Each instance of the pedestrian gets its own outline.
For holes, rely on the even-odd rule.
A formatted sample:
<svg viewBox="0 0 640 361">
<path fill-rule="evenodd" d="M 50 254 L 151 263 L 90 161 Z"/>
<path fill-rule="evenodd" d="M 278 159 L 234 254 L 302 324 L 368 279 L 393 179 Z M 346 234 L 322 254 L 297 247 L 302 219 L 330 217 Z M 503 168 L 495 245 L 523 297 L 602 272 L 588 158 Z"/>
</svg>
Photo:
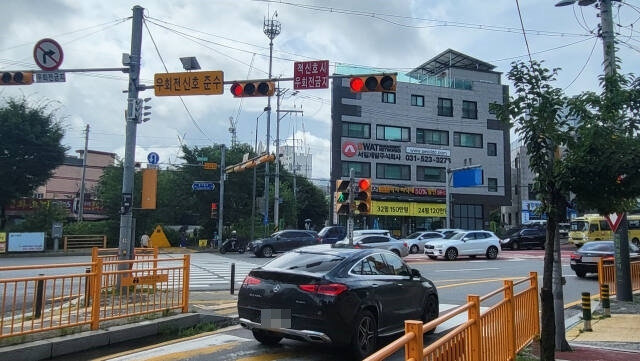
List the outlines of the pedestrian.
<svg viewBox="0 0 640 361">
<path fill-rule="evenodd" d="M 141 236 L 141 247 L 146 248 L 150 247 L 149 246 L 149 242 L 150 238 L 146 233 Z"/>
</svg>

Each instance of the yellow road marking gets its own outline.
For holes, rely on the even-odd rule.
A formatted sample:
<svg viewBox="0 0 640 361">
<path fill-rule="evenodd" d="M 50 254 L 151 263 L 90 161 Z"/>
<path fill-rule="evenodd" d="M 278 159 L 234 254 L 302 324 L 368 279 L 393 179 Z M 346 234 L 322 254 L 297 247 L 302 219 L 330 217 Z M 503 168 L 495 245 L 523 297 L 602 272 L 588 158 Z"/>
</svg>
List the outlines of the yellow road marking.
<svg viewBox="0 0 640 361">
<path fill-rule="evenodd" d="M 225 344 L 214 346 L 204 347 L 200 347 L 196 349 L 182 352 L 177 352 L 169 354 L 165 354 L 160 356 L 145 358 L 145 361 L 177 361 L 182 360 L 201 355 L 212 353 L 217 351 L 231 349 L 235 347 L 241 343 L 237 342 L 233 342 Z"/>
<path fill-rule="evenodd" d="M 280 353 L 276 354 L 266 354 L 255 356 L 253 356 L 242 358 L 237 359 L 236 361 L 272 361 L 287 357 L 295 357 L 298 355 L 295 353 Z"/>
</svg>

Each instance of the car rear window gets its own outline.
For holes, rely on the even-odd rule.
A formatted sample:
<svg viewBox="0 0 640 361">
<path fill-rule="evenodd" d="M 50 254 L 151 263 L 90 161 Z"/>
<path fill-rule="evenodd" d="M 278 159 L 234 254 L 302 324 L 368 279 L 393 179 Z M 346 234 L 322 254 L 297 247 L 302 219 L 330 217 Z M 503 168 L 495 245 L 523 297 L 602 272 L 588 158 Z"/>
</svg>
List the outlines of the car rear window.
<svg viewBox="0 0 640 361">
<path fill-rule="evenodd" d="M 614 246 L 613 242 L 602 243 L 598 242 L 597 243 L 593 242 L 595 243 L 585 243 L 581 248 L 582 251 L 590 251 L 609 252 L 613 252 L 614 250 Z"/>
<path fill-rule="evenodd" d="M 263 268 L 268 270 L 272 269 L 291 270 L 297 270 L 306 272 L 323 274 L 328 272 L 340 263 L 345 258 L 334 254 L 306 253 L 308 252 L 290 252 L 284 254 L 263 266 Z"/>
</svg>

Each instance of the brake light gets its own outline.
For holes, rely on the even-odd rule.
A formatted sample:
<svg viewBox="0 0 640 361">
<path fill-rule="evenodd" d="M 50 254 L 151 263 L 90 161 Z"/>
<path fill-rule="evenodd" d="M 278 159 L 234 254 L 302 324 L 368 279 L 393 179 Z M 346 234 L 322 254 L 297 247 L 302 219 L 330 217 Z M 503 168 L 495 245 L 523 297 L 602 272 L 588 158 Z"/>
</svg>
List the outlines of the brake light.
<svg viewBox="0 0 640 361">
<path fill-rule="evenodd" d="M 246 276 L 244 280 L 243 281 L 242 286 L 257 285 L 261 283 L 261 280 L 252 276 Z"/>
<path fill-rule="evenodd" d="M 581 255 L 580 255 L 576 253 L 571 253 L 570 258 L 572 260 L 581 260 Z"/>
<path fill-rule="evenodd" d="M 409 243 L 405 242 L 403 244 L 405 248 L 408 248 L 408 244 Z"/>
<path fill-rule="evenodd" d="M 614 256 L 604 256 L 602 259 L 602 261 L 615 261 L 615 260 Z"/>
<path fill-rule="evenodd" d="M 336 296 L 342 293 L 348 289 L 347 285 L 336 283 L 330 284 L 309 284 L 299 285 L 298 287 L 302 290 L 306 292 L 330 296 Z"/>
</svg>

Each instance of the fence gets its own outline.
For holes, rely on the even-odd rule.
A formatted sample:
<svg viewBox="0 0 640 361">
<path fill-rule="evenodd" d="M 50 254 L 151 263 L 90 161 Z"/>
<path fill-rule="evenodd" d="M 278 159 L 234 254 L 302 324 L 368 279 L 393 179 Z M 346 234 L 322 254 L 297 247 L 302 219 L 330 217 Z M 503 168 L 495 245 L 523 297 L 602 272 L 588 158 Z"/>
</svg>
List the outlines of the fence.
<svg viewBox="0 0 640 361">
<path fill-rule="evenodd" d="M 106 235 L 69 235 L 63 237 L 64 250 L 65 252 L 72 249 L 89 249 L 95 247 L 99 247 L 106 248 L 107 244 L 107 239 Z"/>
<path fill-rule="evenodd" d="M 603 261 L 601 257 L 598 262 L 598 279 L 600 291 L 600 300 L 602 300 L 602 284 L 609 284 L 609 294 L 612 295 L 616 294 L 616 272 L 615 263 L 608 260 Z M 640 261 L 632 261 L 630 263 L 631 283 L 632 291 L 640 290 Z"/>
<path fill-rule="evenodd" d="M 477 361 L 504 361 L 516 359 L 516 354 L 540 334 L 537 273 L 531 272 L 528 277 L 515 282 L 510 280 L 504 281 L 503 287 L 482 297 L 470 294 L 467 298 L 467 303 L 424 325 L 421 321 L 405 321 L 405 334 L 369 357 L 364 361 L 374 361 L 383 360 L 404 347 L 406 360 L 416 361 L 420 360 L 437 361 L 454 360 Z M 423 335 L 448 320 L 466 311 L 468 320 L 425 348 L 423 344 Z M 480 311 L 480 303 L 501 293 L 504 298 L 482 313 Z M 524 287 L 520 292 L 514 293 L 515 286 Z"/>
<path fill-rule="evenodd" d="M 157 258 L 157 251 L 136 251 L 136 260 L 114 260 L 110 250 L 100 250 L 94 248 L 91 262 L 85 263 L 0 267 L 0 341 L 7 341 L 8 337 L 28 335 L 48 331 L 76 327 L 83 329 L 97 330 L 103 321 L 157 314 L 163 315 L 173 310 L 187 313 L 189 295 L 188 286 L 189 278 L 190 256 L 185 254 L 182 258 L 161 259 Z M 8 278 L 18 273 L 24 276 L 17 278 Z"/>
</svg>

